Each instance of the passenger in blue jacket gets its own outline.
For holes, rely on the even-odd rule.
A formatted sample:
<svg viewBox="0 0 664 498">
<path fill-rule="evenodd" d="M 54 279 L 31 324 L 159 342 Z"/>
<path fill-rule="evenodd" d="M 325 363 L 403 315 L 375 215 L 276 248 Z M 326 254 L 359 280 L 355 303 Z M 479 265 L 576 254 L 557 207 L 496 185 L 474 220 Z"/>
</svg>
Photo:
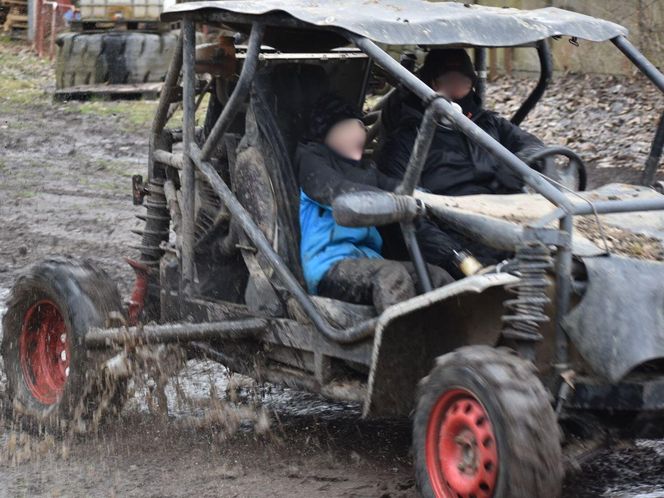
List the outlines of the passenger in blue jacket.
<svg viewBox="0 0 664 498">
<path fill-rule="evenodd" d="M 357 191 L 394 190 L 399 182 L 381 173 L 371 164 L 362 161 L 366 135 L 366 130 L 358 111 L 334 95 L 326 95 L 318 101 L 312 114 L 310 140 L 299 145 L 296 155 L 296 162 L 301 189 L 300 208 L 301 242 L 301 256 L 305 279 L 310 293 L 361 304 L 373 304 L 378 312 L 415 295 L 415 271 L 412 263 L 382 259 L 382 239 L 376 227 L 360 228 L 341 227 L 334 221 L 331 206 L 334 199 L 340 194 Z M 446 272 L 438 267 L 430 267 L 429 271 L 434 285 L 439 286 L 452 280 Z"/>
</svg>

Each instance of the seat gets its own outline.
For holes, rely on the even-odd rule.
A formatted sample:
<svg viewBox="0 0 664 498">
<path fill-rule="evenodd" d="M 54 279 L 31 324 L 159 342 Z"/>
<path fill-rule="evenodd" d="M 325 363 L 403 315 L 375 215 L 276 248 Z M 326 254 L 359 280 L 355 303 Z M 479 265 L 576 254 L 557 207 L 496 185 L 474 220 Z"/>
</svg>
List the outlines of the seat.
<svg viewBox="0 0 664 498">
<path fill-rule="evenodd" d="M 299 257 L 299 188 L 293 160 L 295 149 L 308 127 L 308 118 L 314 103 L 329 87 L 326 72 L 322 67 L 310 64 L 291 64 L 287 63 L 264 68 L 258 72 L 252 86 L 249 108 L 246 115 L 245 133 L 238 147 L 235 167 L 231 172 L 233 189 L 240 200 L 264 232 L 276 250 L 299 280 L 303 281 Z"/>
<path fill-rule="evenodd" d="M 231 170 L 231 185 L 238 199 L 249 212 L 288 267 L 303 285 L 304 282 L 299 253 L 299 187 L 293 159 L 297 145 L 308 129 L 309 115 L 316 100 L 330 89 L 328 74 L 320 65 L 302 63 L 284 63 L 261 69 L 257 74 L 251 90 L 249 107 L 246 114 L 245 133 L 238 146 L 235 163 Z M 262 255 L 243 250 L 243 256 L 250 274 L 244 299 L 250 308 L 272 315 L 286 315 L 302 320 L 303 315 L 296 304 L 289 302 L 285 308 L 280 306 L 286 291 Z M 362 306 L 314 297 L 315 304 L 323 315 L 339 326 L 347 326 L 376 314 L 372 306 Z"/>
</svg>

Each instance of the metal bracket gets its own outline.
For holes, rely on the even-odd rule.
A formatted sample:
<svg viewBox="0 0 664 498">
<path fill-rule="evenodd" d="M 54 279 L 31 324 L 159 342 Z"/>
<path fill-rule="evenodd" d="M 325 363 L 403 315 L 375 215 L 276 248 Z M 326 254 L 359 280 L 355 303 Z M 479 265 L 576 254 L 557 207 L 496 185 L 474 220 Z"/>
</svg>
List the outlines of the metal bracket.
<svg viewBox="0 0 664 498">
<path fill-rule="evenodd" d="M 137 174 L 132 176 L 132 199 L 134 205 L 142 205 L 144 198 L 148 193 L 147 189 L 142 176 Z"/>
<path fill-rule="evenodd" d="M 523 241 L 537 241 L 549 246 L 555 246 L 559 248 L 567 249 L 571 249 L 571 234 L 567 233 L 567 232 L 552 228 L 544 228 L 524 227 L 523 232 Z"/>
</svg>

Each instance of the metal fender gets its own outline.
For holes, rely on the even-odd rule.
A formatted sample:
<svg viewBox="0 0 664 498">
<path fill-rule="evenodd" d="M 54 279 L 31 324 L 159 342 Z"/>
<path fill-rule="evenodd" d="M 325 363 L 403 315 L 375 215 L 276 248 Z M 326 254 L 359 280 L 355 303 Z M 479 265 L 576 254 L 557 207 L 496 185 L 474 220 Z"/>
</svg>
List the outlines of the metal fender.
<svg viewBox="0 0 664 498">
<path fill-rule="evenodd" d="M 469 277 L 390 307 L 380 317 L 376 329 L 368 387 L 364 408 L 364 416 L 384 416 L 407 415 L 412 408 L 417 385 L 421 378 L 427 375 L 436 357 L 467 344 L 495 344 L 500 336 L 503 302 L 506 296 L 505 285 L 518 281 L 514 275 L 498 273 Z"/>
</svg>

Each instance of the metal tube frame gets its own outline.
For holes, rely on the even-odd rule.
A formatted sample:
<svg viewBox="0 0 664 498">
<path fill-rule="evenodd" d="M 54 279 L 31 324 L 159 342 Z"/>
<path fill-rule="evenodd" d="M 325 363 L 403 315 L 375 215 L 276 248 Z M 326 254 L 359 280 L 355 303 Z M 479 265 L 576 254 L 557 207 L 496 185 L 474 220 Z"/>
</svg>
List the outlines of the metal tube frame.
<svg viewBox="0 0 664 498">
<path fill-rule="evenodd" d="M 654 199 L 641 199 L 614 201 L 594 201 L 580 202 L 574 205 L 573 215 L 609 214 L 629 212 L 661 210 L 664 210 L 664 199 L 652 198 Z M 532 226 L 536 228 L 543 227 L 556 220 L 562 219 L 567 213 L 559 207 L 538 220 L 533 222 Z"/>
<path fill-rule="evenodd" d="M 553 70 L 553 62 L 551 52 L 546 40 L 542 40 L 537 43 L 537 50 L 540 66 L 540 76 L 537 84 L 533 90 L 519 108 L 511 119 L 511 122 L 516 125 L 520 125 L 522 122 L 537 104 L 544 94 L 552 78 Z"/>
<path fill-rule="evenodd" d="M 320 315 L 309 296 L 275 251 L 260 229 L 223 180 L 207 160 L 228 128 L 247 95 L 257 67 L 265 25 L 256 21 L 252 26 L 248 51 L 239 80 L 227 104 L 201 150 L 194 141 L 195 83 L 194 65 L 195 51 L 194 21 L 192 15 L 184 15 L 181 54 L 174 57 L 170 67 L 153 126 L 152 138 L 163 131 L 171 90 L 175 85 L 181 64 L 184 70 L 183 101 L 184 113 L 183 196 L 185 206 L 189 206 L 194 197 L 193 167 L 198 169 L 243 228 L 250 239 L 262 253 L 316 327 L 326 338 L 342 344 L 353 343 L 370 337 L 373 333 L 377 319 L 371 319 L 345 330 L 335 329 Z M 417 184 L 429 149 L 437 121 L 444 117 L 471 139 L 523 177 L 524 182 L 557 206 L 554 218 L 562 218 L 560 229 L 571 234 L 573 216 L 592 208 L 572 203 L 566 196 L 462 114 L 457 112 L 448 100 L 441 97 L 371 41 L 364 37 L 349 34 L 348 38 L 374 61 L 391 73 L 405 86 L 429 104 L 401 188 L 409 194 Z M 559 313 L 556 318 L 556 358 L 564 363 L 566 359 L 566 337 L 559 324 L 569 304 L 569 291 L 571 287 L 571 249 L 558 251 L 557 260 L 559 287 L 557 296 Z M 664 78 L 623 36 L 612 41 L 664 92 Z M 190 291 L 193 283 L 193 249 L 190 255 L 183 247 L 183 272 L 186 290 Z M 606 206 L 595 203 L 603 212 L 617 212 L 622 209 L 635 210 L 645 205 L 636 205 L 636 201 L 615 201 Z M 193 209 L 183 209 L 183 223 L 193 227 Z M 193 244 L 193 234 L 185 230 L 185 244 Z M 647 207 L 654 209 L 664 209 L 664 203 L 660 202 Z M 153 147 L 151 143 L 151 166 L 154 160 Z M 542 90 L 542 76 L 538 87 Z"/>
<path fill-rule="evenodd" d="M 416 271 L 420 290 L 424 293 L 430 292 L 433 288 L 433 284 L 416 236 L 416 230 L 413 221 L 409 221 L 400 224 L 404 240 L 408 251 Z"/>
<path fill-rule="evenodd" d="M 155 173 L 155 162 L 159 162 L 154 157 L 156 145 L 159 141 L 160 136 L 167 122 L 168 113 L 173 97 L 173 93 L 177 88 L 178 81 L 182 67 L 182 52 L 183 38 L 180 36 L 168 69 L 164 84 L 160 93 L 158 104 L 152 124 L 149 142 L 148 177 L 152 179 Z"/>
<path fill-rule="evenodd" d="M 572 284 L 572 273 L 573 255 L 571 242 L 574 228 L 572 215 L 566 215 L 560 221 L 560 231 L 567 233 L 569 238 L 569 244 L 558 246 L 555 264 L 556 272 L 556 292 L 555 296 L 556 314 L 554 325 L 555 335 L 555 368 L 560 373 L 567 370 L 568 360 L 568 342 L 566 333 L 562 325 L 562 319 L 568 312 L 571 304 Z"/>
<path fill-rule="evenodd" d="M 611 40 L 614 44 L 640 71 L 644 73 L 661 92 L 664 93 L 664 75 L 628 40 L 623 36 L 619 36 Z M 664 145 L 664 112 L 660 119 L 656 133 L 651 146 L 651 152 L 646 162 L 642 178 L 642 184 L 648 186 L 653 182 Z"/>
<path fill-rule="evenodd" d="M 328 339 L 343 344 L 350 344 L 371 337 L 378 319 L 367 320 L 345 330 L 335 329 L 322 317 L 311 300 L 308 294 L 302 287 L 297 279 L 285 264 L 281 257 L 277 254 L 268 240 L 247 211 L 211 164 L 203 160 L 201 152 L 196 145 L 192 144 L 189 154 L 190 158 L 206 179 L 208 183 L 228 209 L 231 214 L 243 229 L 248 237 L 269 263 L 277 275 L 288 289 L 319 332 Z"/>
<path fill-rule="evenodd" d="M 556 275 L 555 358 L 557 368 L 563 368 L 567 361 L 568 338 L 562 326 L 562 321 L 570 306 L 572 283 L 572 257 L 573 215 L 593 213 L 593 205 L 575 204 L 562 192 L 549 183 L 544 176 L 533 170 L 461 113 L 456 112 L 448 100 L 441 98 L 427 85 L 405 69 L 387 53 L 367 38 L 351 34 L 349 38 L 355 45 L 418 97 L 429 104 L 418 133 L 416 144 L 425 144 L 429 131 L 425 120 L 448 119 L 455 127 L 521 176 L 524 182 L 555 205 L 557 209 L 545 218 L 550 218 L 548 223 L 536 222 L 535 226 L 543 226 L 556 219 L 560 219 L 560 231 L 569 234 L 568 243 L 559 245 L 556 257 Z M 541 97 L 550 78 L 551 64 L 548 48 L 543 41 L 538 46 L 541 64 L 541 76 L 537 86 L 512 120 L 518 122 L 523 119 Z M 622 36 L 612 40 L 653 82 L 664 93 L 664 76 Z M 641 208 L 664 209 L 664 199 L 650 203 L 643 201 L 622 201 L 593 203 L 596 208 L 604 212 L 633 211 Z M 404 176 L 408 182 L 418 184 L 424 159 L 420 160 L 420 154 L 428 155 L 429 141 L 425 151 L 414 149 Z"/>
<path fill-rule="evenodd" d="M 194 292 L 195 265 L 194 256 L 195 221 L 195 165 L 185 153 L 181 175 L 183 205 L 181 206 L 182 218 L 182 256 L 181 260 L 182 276 L 182 290 L 186 296 L 192 296 Z M 195 24 L 191 16 L 185 16 L 182 25 L 182 31 L 183 45 L 182 49 L 183 67 L 183 142 L 184 150 L 188 152 L 195 143 L 195 40 Z"/>
<path fill-rule="evenodd" d="M 402 181 L 394 192 L 398 194 L 412 195 L 418 183 L 436 130 L 435 109 L 431 102 L 427 108 L 414 144 L 412 153 Z M 413 221 L 401 223 L 401 229 L 406 246 L 416 271 L 421 290 L 426 293 L 433 290 L 433 285 L 416 236 L 416 231 Z"/>
<path fill-rule="evenodd" d="M 475 70 L 478 76 L 475 88 L 478 95 L 481 100 L 484 101 L 486 93 L 487 75 L 487 48 L 483 47 L 474 47 L 474 64 Z"/>
<path fill-rule="evenodd" d="M 649 155 L 646 161 L 641 180 L 642 185 L 649 186 L 654 183 L 659 164 L 664 147 L 664 113 L 662 113 L 658 125 L 651 147 Z"/>
<path fill-rule="evenodd" d="M 246 56 L 240 75 L 234 89 L 209 135 L 202 149 L 202 159 L 208 161 L 221 139 L 232 123 L 240 108 L 243 104 L 248 94 L 258 65 L 258 61 L 262 42 L 265 30 L 264 24 L 260 23 L 253 23 L 249 38 Z"/>
<path fill-rule="evenodd" d="M 623 36 L 619 36 L 612 39 L 611 41 L 640 71 L 644 73 L 661 92 L 664 93 L 664 75 L 628 40 Z"/>
<path fill-rule="evenodd" d="M 86 346 L 93 348 L 104 348 L 110 345 L 159 343 L 160 344 L 185 342 L 201 340 L 228 339 L 245 339 L 254 337 L 264 331 L 268 324 L 268 319 L 251 318 L 217 322 L 175 324 L 145 325 L 138 327 L 102 328 L 93 328 L 86 334 L 85 339 Z"/>
</svg>

